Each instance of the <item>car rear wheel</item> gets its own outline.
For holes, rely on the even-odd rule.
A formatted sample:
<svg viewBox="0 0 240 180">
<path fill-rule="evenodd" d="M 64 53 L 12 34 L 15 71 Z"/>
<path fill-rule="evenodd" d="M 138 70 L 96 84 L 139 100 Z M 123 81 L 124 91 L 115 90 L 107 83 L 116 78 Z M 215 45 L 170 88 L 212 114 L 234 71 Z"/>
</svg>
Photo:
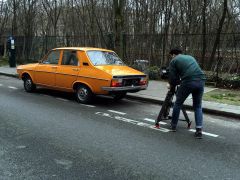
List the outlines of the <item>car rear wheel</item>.
<svg viewBox="0 0 240 180">
<path fill-rule="evenodd" d="M 26 76 L 26 78 L 25 76 L 23 80 L 24 82 L 24 88 L 26 92 L 33 92 L 36 88 L 36 86 L 33 82 L 30 76 Z"/>
<path fill-rule="evenodd" d="M 118 101 L 122 99 L 126 96 L 127 93 L 125 92 L 119 92 L 114 94 L 113 93 L 113 97 L 115 101 Z"/>
<path fill-rule="evenodd" d="M 85 85 L 79 85 L 76 90 L 76 97 L 78 102 L 86 104 L 86 103 L 90 103 L 93 97 L 93 94 L 90 88 Z"/>
</svg>

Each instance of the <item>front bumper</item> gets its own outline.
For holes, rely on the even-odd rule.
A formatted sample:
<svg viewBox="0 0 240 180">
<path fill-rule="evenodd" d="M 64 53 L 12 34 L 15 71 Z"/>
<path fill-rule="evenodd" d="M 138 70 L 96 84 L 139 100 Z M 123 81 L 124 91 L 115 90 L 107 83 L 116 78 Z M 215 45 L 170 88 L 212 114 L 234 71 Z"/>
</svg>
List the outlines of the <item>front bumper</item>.
<svg viewBox="0 0 240 180">
<path fill-rule="evenodd" d="M 144 86 L 130 86 L 116 87 L 102 87 L 102 91 L 103 90 L 111 92 L 115 91 L 113 92 L 120 91 L 129 91 L 129 92 L 133 91 L 137 91 L 147 89 L 147 85 L 142 85 Z"/>
</svg>

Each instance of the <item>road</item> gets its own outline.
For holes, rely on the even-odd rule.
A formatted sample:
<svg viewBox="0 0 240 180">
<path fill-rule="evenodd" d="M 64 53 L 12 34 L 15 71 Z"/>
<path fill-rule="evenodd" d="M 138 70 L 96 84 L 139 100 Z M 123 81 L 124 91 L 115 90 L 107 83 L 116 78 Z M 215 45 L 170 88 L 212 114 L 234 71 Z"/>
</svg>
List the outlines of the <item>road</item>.
<svg viewBox="0 0 240 180">
<path fill-rule="evenodd" d="M 193 137 L 193 129 L 187 130 L 185 122 L 180 122 L 176 133 L 169 131 L 168 124 L 161 124 L 160 130 L 153 128 L 154 122 L 152 122 L 157 116 L 160 106 L 153 104 L 129 100 L 125 99 L 117 103 L 110 98 L 104 97 L 97 97 L 95 102 L 90 105 L 82 105 L 74 101 L 74 96 L 70 93 L 65 93 L 43 89 L 38 89 L 36 93 L 26 93 L 23 88 L 22 81 L 14 78 L 0 76 L 0 179 L 29 179 L 33 180 L 44 179 L 70 180 L 81 179 L 122 179 L 196 179 L 235 179 L 240 179 L 240 121 L 204 114 L 204 138 L 199 140 Z M 194 120 L 194 116 L 192 112 L 188 112 L 190 119 Z"/>
</svg>

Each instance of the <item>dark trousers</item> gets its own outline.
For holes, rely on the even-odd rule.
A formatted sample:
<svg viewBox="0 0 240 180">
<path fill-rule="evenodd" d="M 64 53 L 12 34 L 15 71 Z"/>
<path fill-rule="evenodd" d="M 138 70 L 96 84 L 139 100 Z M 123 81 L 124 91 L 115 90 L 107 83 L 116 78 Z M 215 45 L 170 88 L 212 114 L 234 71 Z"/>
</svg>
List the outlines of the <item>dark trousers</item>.
<svg viewBox="0 0 240 180">
<path fill-rule="evenodd" d="M 174 127 L 176 127 L 178 122 L 180 111 L 183 104 L 187 97 L 191 94 L 192 94 L 193 106 L 195 116 L 195 120 L 196 128 L 202 128 L 203 123 L 202 106 L 202 98 L 204 90 L 205 81 L 199 80 L 195 81 L 192 81 L 181 83 L 176 95 L 176 100 L 174 104 L 172 115 L 172 120 L 171 125 Z"/>
</svg>

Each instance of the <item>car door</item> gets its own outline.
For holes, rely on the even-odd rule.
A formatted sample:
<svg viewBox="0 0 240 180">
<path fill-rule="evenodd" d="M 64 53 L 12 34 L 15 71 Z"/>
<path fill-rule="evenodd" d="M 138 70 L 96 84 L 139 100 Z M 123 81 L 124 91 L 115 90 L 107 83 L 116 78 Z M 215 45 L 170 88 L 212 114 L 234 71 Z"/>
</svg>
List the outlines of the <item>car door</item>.
<svg viewBox="0 0 240 180">
<path fill-rule="evenodd" d="M 52 86 L 53 88 L 56 84 L 55 83 L 56 77 L 56 73 L 58 66 L 59 61 L 61 53 L 61 51 L 59 50 L 53 50 L 48 53 L 48 54 L 43 60 L 36 68 L 35 74 L 35 78 L 36 84 L 44 85 L 48 86 Z"/>
<path fill-rule="evenodd" d="M 63 50 L 63 53 L 61 62 L 56 72 L 56 86 L 60 88 L 67 89 L 72 89 L 72 86 L 73 84 L 76 80 L 80 69 L 79 65 L 80 65 L 78 54 L 78 51 L 72 50 Z"/>
</svg>

